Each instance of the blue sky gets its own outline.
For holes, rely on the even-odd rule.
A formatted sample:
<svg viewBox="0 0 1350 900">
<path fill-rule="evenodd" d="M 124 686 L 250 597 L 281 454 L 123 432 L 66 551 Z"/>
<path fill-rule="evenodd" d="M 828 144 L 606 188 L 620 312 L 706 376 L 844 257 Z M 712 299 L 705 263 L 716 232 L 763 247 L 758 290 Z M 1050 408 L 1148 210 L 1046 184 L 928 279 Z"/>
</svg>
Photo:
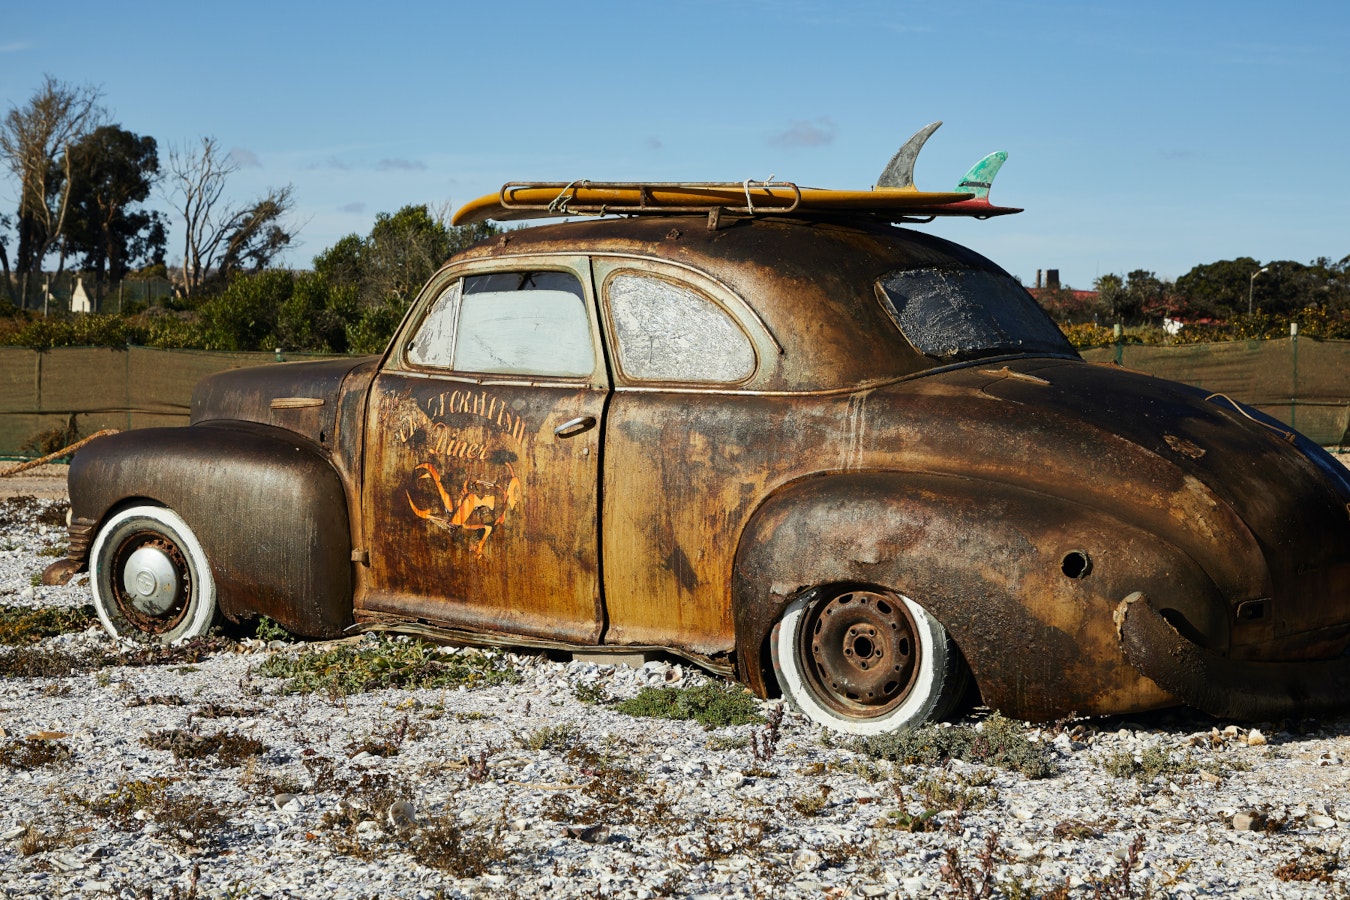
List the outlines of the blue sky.
<svg viewBox="0 0 1350 900">
<path fill-rule="evenodd" d="M 1322 2 L 942 2 L 786 0 L 575 2 L 295 3 L 67 2 L 11 2 L 0 14 L 0 109 L 25 104 L 48 72 L 66 83 L 98 85 L 116 123 L 168 146 L 214 136 L 241 163 L 229 193 L 240 202 L 287 183 L 294 185 L 301 244 L 285 261 L 300 268 L 346 233 L 368 233 L 376 214 L 413 203 L 457 206 L 510 180 L 736 180 L 776 177 L 818 187 L 868 188 L 898 145 L 927 121 L 945 120 L 917 163 L 920 188 L 947 190 L 978 157 L 998 148 L 1010 153 L 991 198 L 1028 211 L 988 222 L 941 221 L 921 228 L 972 246 L 1029 283 L 1038 269 L 1057 268 L 1070 286 L 1089 288 L 1097 275 L 1143 268 L 1173 279 L 1197 264 L 1239 256 L 1300 261 L 1350 255 L 1350 192 L 1343 163 L 1350 143 L 1350 2 Z M 0 177 L 0 209 L 14 210 L 18 185 Z M 175 237 L 169 259 L 183 256 Z"/>
</svg>

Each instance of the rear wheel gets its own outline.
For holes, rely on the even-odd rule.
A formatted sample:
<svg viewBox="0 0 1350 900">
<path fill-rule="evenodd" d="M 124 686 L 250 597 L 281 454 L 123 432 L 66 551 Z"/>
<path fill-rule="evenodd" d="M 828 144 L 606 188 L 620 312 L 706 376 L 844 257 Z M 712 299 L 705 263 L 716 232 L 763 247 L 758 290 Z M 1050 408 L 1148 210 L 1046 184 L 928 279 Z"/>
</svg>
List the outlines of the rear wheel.
<svg viewBox="0 0 1350 900">
<path fill-rule="evenodd" d="M 862 589 L 836 589 L 802 596 L 789 605 L 771 637 L 775 671 L 785 696 L 810 718 L 829 728 L 855 734 L 877 734 L 921 725 L 950 715 L 962 699 L 970 679 L 966 663 L 943 627 L 914 601 L 893 593 Z"/>
<path fill-rule="evenodd" d="M 167 508 L 147 505 L 127 508 L 113 515 L 98 532 L 90 550 L 90 571 L 96 611 L 104 627 L 115 637 L 138 633 L 153 636 L 166 643 L 206 634 L 216 617 L 216 591 L 206 555 L 191 529 L 181 517 Z"/>
</svg>

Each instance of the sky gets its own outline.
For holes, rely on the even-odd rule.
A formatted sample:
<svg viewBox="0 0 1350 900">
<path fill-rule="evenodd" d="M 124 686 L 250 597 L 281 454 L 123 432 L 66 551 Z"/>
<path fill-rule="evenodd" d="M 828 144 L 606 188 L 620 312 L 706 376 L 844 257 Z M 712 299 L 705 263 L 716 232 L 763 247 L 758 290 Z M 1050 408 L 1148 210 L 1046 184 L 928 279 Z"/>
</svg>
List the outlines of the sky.
<svg viewBox="0 0 1350 900">
<path fill-rule="evenodd" d="M 916 182 L 921 189 L 949 190 L 973 162 L 995 149 L 1009 154 L 990 199 L 1026 212 L 989 221 L 937 221 L 919 228 L 967 244 L 1031 285 L 1038 269 L 1058 269 L 1065 285 L 1089 289 L 1099 275 L 1145 269 L 1172 280 L 1200 264 L 1247 255 L 1263 262 L 1350 256 L 1350 192 L 1344 159 L 1350 144 L 1350 2 L 1173 1 L 1139 2 L 872 0 L 622 0 L 618 2 L 286 2 L 185 3 L 66 0 L 57 5 L 11 0 L 0 7 L 0 112 L 25 105 L 49 74 L 66 83 L 98 87 L 113 121 L 167 149 L 214 137 L 238 165 L 226 192 L 238 204 L 290 183 L 299 241 L 282 262 L 301 269 L 345 234 L 368 234 L 378 214 L 413 204 L 452 208 L 518 180 L 737 181 L 775 177 L 807 186 L 866 190 L 906 138 L 932 120 L 944 121 L 917 161 Z M 17 208 L 18 182 L 0 172 L 0 211 Z M 171 262 L 184 256 L 176 228 L 167 253 Z M 157 194 L 150 204 L 169 211 L 169 200 Z"/>
</svg>

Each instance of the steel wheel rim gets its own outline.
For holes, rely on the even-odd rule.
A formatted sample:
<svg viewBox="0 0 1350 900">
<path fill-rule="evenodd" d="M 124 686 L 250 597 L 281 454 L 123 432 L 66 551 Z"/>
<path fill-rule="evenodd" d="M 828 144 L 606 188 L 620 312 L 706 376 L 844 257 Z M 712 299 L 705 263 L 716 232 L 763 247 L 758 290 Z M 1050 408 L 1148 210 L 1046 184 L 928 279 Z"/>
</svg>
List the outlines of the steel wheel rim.
<svg viewBox="0 0 1350 900">
<path fill-rule="evenodd" d="M 892 594 L 858 590 L 841 593 L 810 606 L 798 632 L 798 650 L 807 686 L 822 704 L 837 713 L 854 718 L 874 718 L 891 712 L 903 703 L 914 683 L 921 659 L 917 625 L 901 599 Z"/>
<path fill-rule="evenodd" d="M 185 555 L 175 542 L 157 531 L 146 530 L 134 533 L 120 541 L 110 560 L 108 589 L 111 593 L 119 616 L 135 629 L 149 634 L 164 634 L 179 626 L 185 619 L 189 611 L 193 588 L 191 569 Z M 137 580 L 128 576 L 127 566 L 133 555 L 146 549 L 156 551 L 172 567 L 174 580 L 172 598 L 167 604 L 150 604 L 144 597 L 128 591 L 127 582 Z M 163 606 L 163 612 L 155 612 L 155 606 Z"/>
</svg>

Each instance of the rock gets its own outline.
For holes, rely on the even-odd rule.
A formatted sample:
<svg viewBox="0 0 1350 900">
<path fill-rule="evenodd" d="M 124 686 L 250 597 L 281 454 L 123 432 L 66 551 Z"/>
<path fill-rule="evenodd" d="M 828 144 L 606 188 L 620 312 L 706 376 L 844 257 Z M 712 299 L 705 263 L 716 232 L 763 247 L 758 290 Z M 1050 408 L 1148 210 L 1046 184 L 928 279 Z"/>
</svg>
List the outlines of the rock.
<svg viewBox="0 0 1350 900">
<path fill-rule="evenodd" d="M 721 785 L 728 788 L 733 789 L 741 787 L 746 782 L 746 776 L 742 773 L 735 770 L 723 773 L 718 780 Z"/>
<path fill-rule="evenodd" d="M 606 843 L 610 836 L 610 828 L 603 823 L 589 826 L 567 826 L 564 830 L 564 835 L 587 843 L 598 844 Z"/>
<path fill-rule="evenodd" d="M 1264 829 L 1267 821 L 1267 816 L 1255 810 L 1247 810 L 1234 815 L 1230 821 L 1235 831 L 1260 831 Z"/>
<path fill-rule="evenodd" d="M 1306 820 L 1308 825 L 1315 828 L 1324 829 L 1335 827 L 1337 823 L 1335 819 L 1325 815 L 1319 814 L 1312 814 Z"/>
<path fill-rule="evenodd" d="M 281 793 L 274 796 L 273 802 L 274 807 L 279 810 L 285 810 L 288 805 L 299 800 L 297 795 L 290 793 Z"/>
<path fill-rule="evenodd" d="M 1200 775 L 1200 780 L 1206 783 L 1214 785 L 1218 785 L 1222 780 L 1220 776 L 1210 772 L 1201 770 Z"/>
<path fill-rule="evenodd" d="M 1267 738 L 1257 729 L 1252 729 L 1248 734 L 1246 738 L 1246 743 L 1250 746 L 1260 746 L 1268 744 Z"/>
<path fill-rule="evenodd" d="M 794 870 L 801 872 L 817 871 L 823 864 L 823 857 L 817 851 L 809 849 L 802 849 L 793 855 L 791 863 Z"/>
<path fill-rule="evenodd" d="M 399 800 L 391 804 L 388 810 L 387 817 L 391 827 L 398 833 L 406 831 L 416 826 L 418 820 L 413 804 L 405 800 Z"/>
</svg>

